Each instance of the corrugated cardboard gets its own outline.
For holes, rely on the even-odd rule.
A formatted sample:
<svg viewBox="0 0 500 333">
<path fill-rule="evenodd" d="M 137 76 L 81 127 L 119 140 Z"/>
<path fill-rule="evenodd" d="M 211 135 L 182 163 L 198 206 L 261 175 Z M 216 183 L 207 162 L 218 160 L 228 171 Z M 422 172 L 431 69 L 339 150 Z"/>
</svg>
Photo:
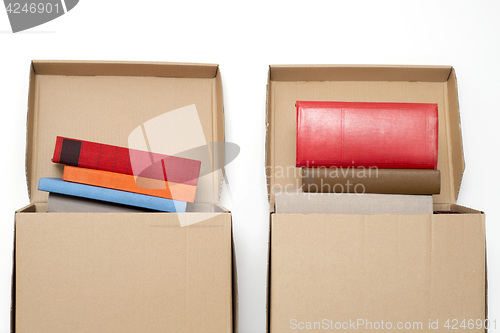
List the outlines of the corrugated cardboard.
<svg viewBox="0 0 500 333">
<path fill-rule="evenodd" d="M 422 323 L 422 330 L 415 326 L 408 332 L 443 332 L 448 331 L 444 326 L 447 319 L 485 319 L 485 243 L 484 214 L 459 215 L 382 215 L 342 215 L 332 216 L 318 215 L 274 214 L 272 218 L 272 254 L 270 294 L 271 300 L 271 333 L 292 332 L 292 321 L 320 322 L 325 319 L 341 322 L 364 320 L 368 322 L 391 322 L 395 328 L 398 322 Z M 369 332 L 380 331 L 361 325 L 352 331 Z M 428 320 L 440 322 L 438 331 L 428 328 Z M 485 329 L 473 329 L 469 332 L 481 332 Z"/>
<path fill-rule="evenodd" d="M 62 177 L 62 166 L 51 162 L 56 136 L 61 136 L 103 143 L 125 147 L 129 147 L 129 136 L 138 126 L 145 127 L 153 120 L 169 112 L 195 104 L 207 144 L 224 141 L 222 98 L 220 74 L 216 65 L 168 65 L 164 67 L 160 64 L 120 63 L 36 62 L 32 64 L 28 118 L 27 173 L 28 188 L 31 202 L 42 202 L 47 200 L 48 193 L 36 190 L 39 177 Z M 218 202 L 221 179 L 220 167 L 223 162 L 224 154 L 212 153 L 212 164 L 209 168 L 214 171 L 204 183 L 200 181 L 197 191 L 196 201 L 213 203 Z M 179 137 L 177 146 L 182 147 L 194 134 L 186 133 L 186 138 Z M 163 148 L 159 139 L 148 143 L 156 147 Z M 154 153 L 171 153 L 155 149 Z"/>
<path fill-rule="evenodd" d="M 56 136 L 60 135 L 127 147 L 127 136 L 140 125 L 171 110 L 195 104 L 207 144 L 224 141 L 223 105 L 220 73 L 217 65 L 155 63 L 34 61 L 31 68 L 28 119 L 27 155 L 26 164 L 31 205 L 16 212 L 13 325 L 12 332 L 233 332 L 233 303 L 236 299 L 236 288 L 233 284 L 233 255 L 231 214 L 214 206 L 218 201 L 221 178 L 219 170 L 224 160 L 224 151 L 211 151 L 211 173 L 197 191 L 197 201 L 213 204 L 197 206 L 195 212 L 179 214 L 159 213 L 46 213 L 47 193 L 36 190 L 39 177 L 62 177 L 62 166 L 50 162 Z"/>
<path fill-rule="evenodd" d="M 295 67 L 273 66 L 269 72 L 268 97 L 268 113 L 267 168 L 270 189 L 277 186 L 282 187 L 292 184 L 296 189 L 301 186 L 300 170 L 295 168 L 295 126 L 296 120 L 294 108 L 296 100 L 330 100 L 334 101 L 437 103 L 439 114 L 438 168 L 441 172 L 441 193 L 434 196 L 434 203 L 456 203 L 464 166 L 455 72 L 452 67 L 419 67 L 401 66 L 397 67 L 367 66 L 356 67 L 340 66 L 313 67 L 301 66 Z M 281 170 L 286 170 L 285 176 L 280 178 Z M 271 192 L 271 204 L 273 200 Z"/>
<path fill-rule="evenodd" d="M 415 323 L 408 331 L 437 332 L 450 331 L 444 326 L 448 319 L 484 320 L 486 316 L 485 219 L 484 213 L 455 205 L 464 168 L 456 79 L 454 68 L 445 66 L 270 66 L 267 96 L 267 114 L 268 124 L 266 165 L 270 192 L 271 214 L 271 231 L 269 293 L 269 328 L 271 333 L 317 330 L 326 332 L 341 331 L 398 331 L 398 324 Z M 453 211 L 457 214 L 384 215 L 300 214 L 274 214 L 274 190 L 292 190 L 301 188 L 300 170 L 295 167 L 295 100 L 320 100 L 376 102 L 410 102 L 437 103 L 439 110 L 439 137 L 438 168 L 441 173 L 441 193 L 434 196 L 434 211 Z M 484 331 L 484 327 L 474 327 L 471 332 Z M 391 323 L 392 327 L 383 326 L 382 322 Z"/>
</svg>

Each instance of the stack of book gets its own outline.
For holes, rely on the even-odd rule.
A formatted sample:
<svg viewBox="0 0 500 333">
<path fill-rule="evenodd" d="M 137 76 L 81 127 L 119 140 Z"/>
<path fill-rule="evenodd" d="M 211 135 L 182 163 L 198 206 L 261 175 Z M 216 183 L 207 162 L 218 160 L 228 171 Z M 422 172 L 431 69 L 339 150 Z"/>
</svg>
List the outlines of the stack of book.
<svg viewBox="0 0 500 333">
<path fill-rule="evenodd" d="M 201 163 L 200 161 L 104 144 L 61 137 L 57 137 L 52 161 L 64 165 L 63 178 L 40 178 L 38 189 L 49 192 L 48 212 L 67 211 L 80 212 L 145 211 L 186 212 L 187 202 L 194 202 Z"/>
<path fill-rule="evenodd" d="M 402 211 L 410 203 L 422 203 L 413 207 L 412 212 L 432 213 L 432 195 L 440 192 L 440 173 L 437 169 L 438 149 L 438 104 L 414 103 L 379 103 L 357 102 L 297 101 L 296 166 L 301 168 L 302 192 L 310 193 L 363 194 L 367 193 L 378 194 L 380 198 L 366 195 L 367 200 L 372 200 L 374 209 L 381 204 L 380 200 L 393 203 L 400 202 Z M 351 211 L 357 213 L 360 198 L 347 195 L 343 202 L 344 207 L 347 200 L 357 200 Z M 312 200 L 326 200 L 340 197 L 335 196 L 319 199 L 320 196 L 308 196 Z M 365 214 L 368 207 L 361 205 Z M 338 212 L 346 213 L 345 207 Z"/>
</svg>

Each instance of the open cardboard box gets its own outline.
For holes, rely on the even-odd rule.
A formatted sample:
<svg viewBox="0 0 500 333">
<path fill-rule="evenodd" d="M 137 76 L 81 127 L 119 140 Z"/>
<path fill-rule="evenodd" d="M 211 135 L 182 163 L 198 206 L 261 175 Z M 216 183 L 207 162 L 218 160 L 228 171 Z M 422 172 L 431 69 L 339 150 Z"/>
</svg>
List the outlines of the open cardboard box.
<svg viewBox="0 0 500 333">
<path fill-rule="evenodd" d="M 217 205 L 222 177 L 220 169 L 224 161 L 224 152 L 220 145 L 209 145 L 214 142 L 224 142 L 224 126 L 221 76 L 217 65 L 157 63 L 33 61 L 31 67 L 28 115 L 26 168 L 30 205 L 16 212 L 13 289 L 12 332 L 235 332 L 236 295 L 231 213 Z M 199 181 L 196 201 L 206 203 L 192 212 L 178 214 L 170 213 L 46 213 L 47 193 L 36 190 L 39 177 L 62 177 L 62 166 L 50 162 L 57 135 L 128 147 L 130 142 L 129 135 L 139 127 L 148 135 L 158 119 L 177 109 L 195 104 L 198 119 L 178 133 L 160 130 L 161 138 L 148 136 L 149 143 L 161 148 L 166 143 L 182 151 L 199 125 L 209 150 L 208 171 Z M 167 118 L 182 121 L 185 116 Z"/>
<path fill-rule="evenodd" d="M 468 332 L 483 332 L 487 310 L 486 289 L 485 216 L 482 212 L 455 205 L 464 168 L 456 77 L 453 67 L 429 66 L 270 66 L 267 96 L 267 171 L 271 209 L 270 221 L 271 225 L 269 293 L 269 328 L 271 333 L 317 330 L 332 332 L 337 330 L 382 331 L 400 330 L 430 332 L 445 332 L 466 322 Z M 296 114 L 295 104 L 296 100 L 437 103 L 439 110 L 439 139 L 438 168 L 441 172 L 441 193 L 434 196 L 434 210 L 451 210 L 462 214 L 388 215 L 278 214 L 274 212 L 273 190 L 301 189 L 300 170 L 295 168 Z"/>
</svg>

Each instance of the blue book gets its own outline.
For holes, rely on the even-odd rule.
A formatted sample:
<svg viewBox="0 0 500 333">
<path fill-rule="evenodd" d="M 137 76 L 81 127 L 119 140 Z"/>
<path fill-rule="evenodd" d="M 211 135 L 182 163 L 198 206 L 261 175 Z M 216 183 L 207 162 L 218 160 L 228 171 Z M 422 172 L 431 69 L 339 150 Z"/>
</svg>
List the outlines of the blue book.
<svg viewBox="0 0 500 333">
<path fill-rule="evenodd" d="M 167 212 L 186 212 L 187 202 L 158 197 L 135 193 L 100 187 L 64 181 L 58 178 L 40 178 L 38 186 L 38 190 L 62 194 L 98 200 L 120 204 Z"/>
</svg>

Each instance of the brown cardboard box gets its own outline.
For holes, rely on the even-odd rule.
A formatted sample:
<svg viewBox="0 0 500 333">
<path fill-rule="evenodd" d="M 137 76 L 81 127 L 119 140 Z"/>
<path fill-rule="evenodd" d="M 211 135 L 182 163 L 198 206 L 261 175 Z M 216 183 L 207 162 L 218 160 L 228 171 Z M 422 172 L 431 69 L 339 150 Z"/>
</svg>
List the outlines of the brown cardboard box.
<svg viewBox="0 0 500 333">
<path fill-rule="evenodd" d="M 217 65 L 153 63 L 33 61 L 31 70 L 28 115 L 28 135 L 26 166 L 30 205 L 17 211 L 15 217 L 15 263 L 13 285 L 13 332 L 233 332 L 233 314 L 236 295 L 233 291 L 233 257 L 231 212 L 218 212 L 213 206 L 218 202 L 221 177 L 219 170 L 224 160 L 224 150 L 212 149 L 207 167 L 212 171 L 200 179 L 197 201 L 211 204 L 202 205 L 192 212 L 179 214 L 165 213 L 46 213 L 47 193 L 37 191 L 39 177 L 62 177 L 62 166 L 51 162 L 55 139 L 58 135 L 128 147 L 129 134 L 139 127 L 147 131 L 153 120 L 175 109 L 195 104 L 204 137 L 207 143 L 224 141 L 223 103 L 220 72 Z M 169 140 L 170 148 L 186 149 L 185 144 L 192 139 L 192 130 L 180 134 L 178 141 Z"/>
<path fill-rule="evenodd" d="M 400 331 L 445 332 L 465 324 L 468 332 L 483 332 L 486 314 L 485 216 L 482 212 L 455 205 L 464 168 L 456 77 L 453 67 L 439 66 L 270 66 L 267 99 L 268 132 L 267 137 L 267 171 L 270 193 L 271 213 L 270 218 L 271 230 L 269 297 L 269 328 L 271 333 L 306 331 L 332 332 L 337 331 Z M 439 139 L 438 168 L 441 172 L 441 193 L 434 196 L 434 210 L 451 210 L 461 214 L 377 215 L 286 214 L 274 213 L 274 190 L 301 189 L 300 171 L 295 166 L 295 100 L 312 100 L 437 103 L 439 108 Z"/>
</svg>

